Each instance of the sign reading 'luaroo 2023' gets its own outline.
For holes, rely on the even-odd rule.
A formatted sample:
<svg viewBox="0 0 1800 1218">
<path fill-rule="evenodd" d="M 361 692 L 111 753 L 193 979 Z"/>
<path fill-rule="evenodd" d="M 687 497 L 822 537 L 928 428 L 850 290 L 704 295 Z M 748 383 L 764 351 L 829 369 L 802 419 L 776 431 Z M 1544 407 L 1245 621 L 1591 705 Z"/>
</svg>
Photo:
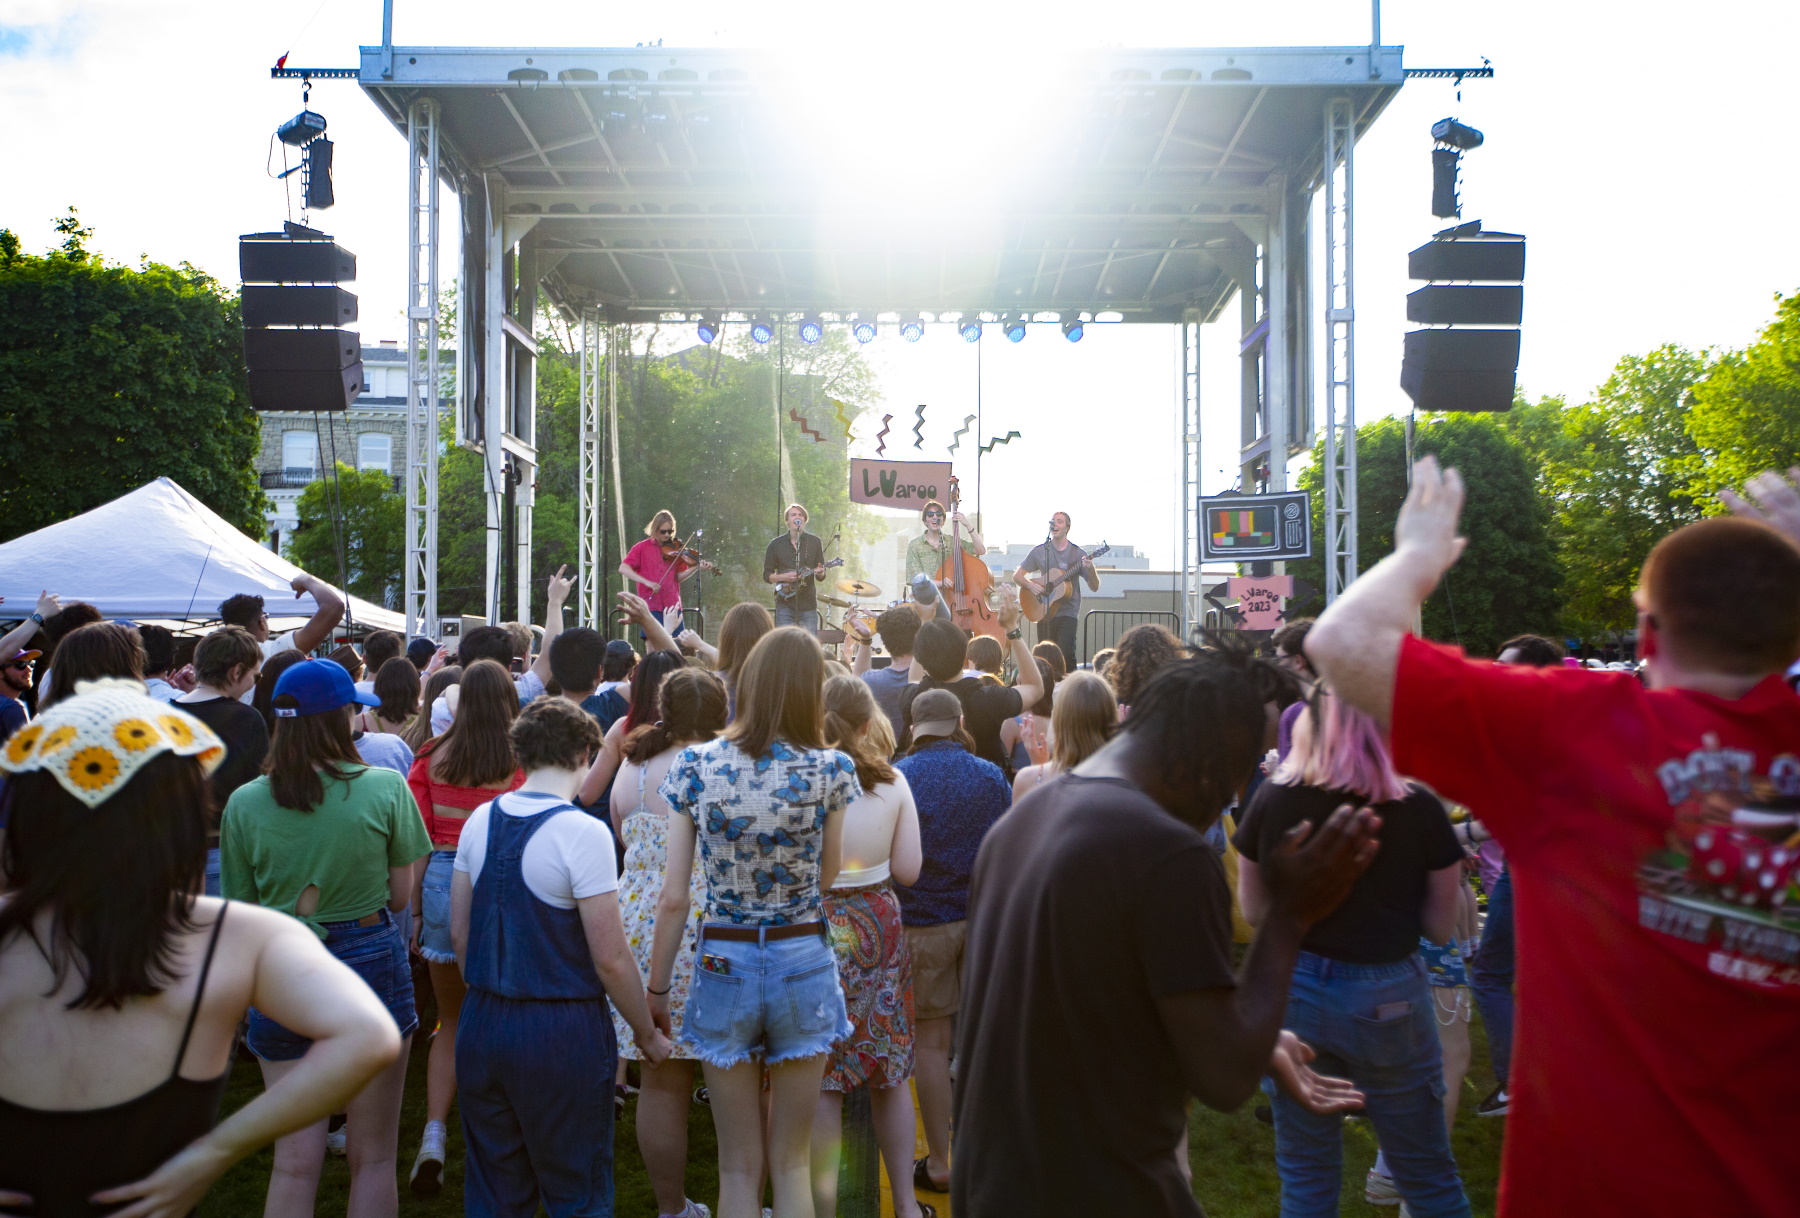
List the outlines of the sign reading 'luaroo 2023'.
<svg viewBox="0 0 1800 1218">
<path fill-rule="evenodd" d="M 875 506 L 917 509 L 930 500 L 946 502 L 952 468 L 951 462 L 919 462 L 851 459 L 849 497 L 852 502 Z"/>
</svg>

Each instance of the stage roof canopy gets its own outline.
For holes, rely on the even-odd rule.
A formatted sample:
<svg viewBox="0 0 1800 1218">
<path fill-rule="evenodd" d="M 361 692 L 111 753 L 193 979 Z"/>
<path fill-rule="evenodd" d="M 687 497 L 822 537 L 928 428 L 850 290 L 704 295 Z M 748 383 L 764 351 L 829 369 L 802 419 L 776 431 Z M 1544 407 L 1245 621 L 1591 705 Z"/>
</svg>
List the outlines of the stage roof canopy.
<svg viewBox="0 0 1800 1218">
<path fill-rule="evenodd" d="M 445 172 L 469 198 L 501 180 L 508 214 L 533 216 L 539 268 L 557 301 L 627 323 L 719 312 L 951 315 L 1021 311 L 1040 321 L 1073 310 L 1103 321 L 1210 321 L 1233 292 L 1283 182 L 1290 193 L 1307 191 L 1320 177 L 1324 104 L 1333 97 L 1353 98 L 1360 135 L 1404 82 L 1401 47 L 1102 50 L 985 72 L 972 58 L 955 64 L 811 62 L 770 52 L 649 47 L 619 49 L 363 47 L 359 83 L 402 131 L 411 101 L 426 95 L 438 100 Z"/>
</svg>

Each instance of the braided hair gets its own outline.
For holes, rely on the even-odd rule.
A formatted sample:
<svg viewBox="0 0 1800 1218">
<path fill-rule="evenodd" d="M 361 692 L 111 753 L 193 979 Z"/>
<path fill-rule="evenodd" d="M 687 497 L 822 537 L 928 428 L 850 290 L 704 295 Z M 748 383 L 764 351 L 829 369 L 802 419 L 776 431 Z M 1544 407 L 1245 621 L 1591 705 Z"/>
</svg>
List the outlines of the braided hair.
<svg viewBox="0 0 1800 1218">
<path fill-rule="evenodd" d="M 1163 666 L 1138 693 L 1131 714 L 1119 731 L 1148 741 L 1172 768 L 1186 769 L 1200 806 L 1209 817 L 1223 810 L 1239 794 L 1263 754 L 1268 722 L 1267 705 L 1293 700 L 1293 678 L 1277 666 L 1256 657 L 1248 644 L 1235 632 L 1196 632 L 1193 655 Z"/>
</svg>

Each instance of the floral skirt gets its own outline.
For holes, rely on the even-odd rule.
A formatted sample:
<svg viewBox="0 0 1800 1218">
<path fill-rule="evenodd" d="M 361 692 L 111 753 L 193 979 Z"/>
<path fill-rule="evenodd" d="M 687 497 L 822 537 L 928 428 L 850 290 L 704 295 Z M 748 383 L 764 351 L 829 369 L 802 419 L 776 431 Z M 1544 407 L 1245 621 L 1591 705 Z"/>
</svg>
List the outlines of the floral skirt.
<svg viewBox="0 0 1800 1218">
<path fill-rule="evenodd" d="M 898 902 L 887 881 L 865 887 L 832 890 L 825 895 L 823 905 L 853 1032 L 833 1048 L 821 1089 L 842 1092 L 865 1086 L 886 1088 L 905 1082 L 914 1072 L 914 1014 L 911 960 Z"/>
</svg>

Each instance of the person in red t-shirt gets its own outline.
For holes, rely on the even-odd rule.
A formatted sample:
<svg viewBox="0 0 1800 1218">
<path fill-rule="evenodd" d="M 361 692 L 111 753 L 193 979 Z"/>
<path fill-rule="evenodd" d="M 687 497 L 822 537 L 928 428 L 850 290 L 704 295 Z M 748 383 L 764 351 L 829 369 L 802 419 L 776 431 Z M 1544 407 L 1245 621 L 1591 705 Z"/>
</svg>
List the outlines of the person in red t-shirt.
<svg viewBox="0 0 1800 1218">
<path fill-rule="evenodd" d="M 668 631 L 679 632 L 682 622 L 681 584 L 701 570 L 718 570 L 710 561 L 693 559 L 680 549 L 676 537 L 676 519 L 668 510 L 659 510 L 644 530 L 646 537 L 627 552 L 619 568 L 620 573 L 638 582 L 638 592 Z"/>
<path fill-rule="evenodd" d="M 1800 492 L 1776 475 L 1761 475 L 1749 488 L 1757 504 L 1725 495 L 1742 517 L 1704 519 L 1663 538 L 1645 562 L 1637 595 L 1639 651 L 1646 661 L 1648 689 L 1627 673 L 1509 667 L 1474 661 L 1408 633 L 1417 608 L 1460 554 L 1461 479 L 1428 457 L 1419 463 L 1395 528 L 1395 551 L 1353 585 L 1317 620 L 1305 648 L 1329 685 L 1391 728 L 1396 768 L 1431 783 L 1448 797 L 1480 806 L 1512 866 L 1519 968 L 1511 1114 L 1499 1195 L 1500 1215 L 1800 1214 L 1793 1176 L 1794 1096 L 1800 1092 L 1800 910 L 1794 845 L 1800 825 L 1800 701 L 1780 678 L 1800 648 Z"/>
</svg>

